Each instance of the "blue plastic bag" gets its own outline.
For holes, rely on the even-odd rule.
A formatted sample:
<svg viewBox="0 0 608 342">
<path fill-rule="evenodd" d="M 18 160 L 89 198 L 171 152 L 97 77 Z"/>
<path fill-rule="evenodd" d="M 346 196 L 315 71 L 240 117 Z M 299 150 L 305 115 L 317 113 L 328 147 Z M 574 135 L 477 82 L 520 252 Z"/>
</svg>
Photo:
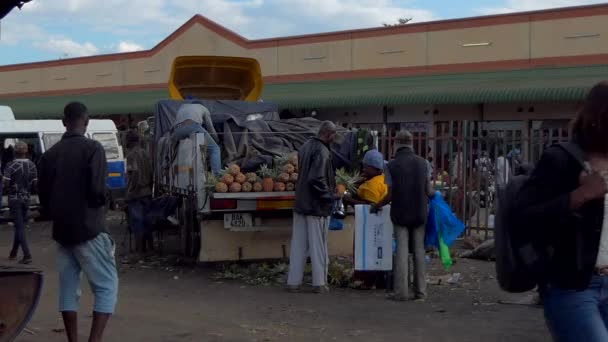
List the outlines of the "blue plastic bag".
<svg viewBox="0 0 608 342">
<path fill-rule="evenodd" d="M 329 230 L 334 231 L 338 231 L 343 229 L 343 220 L 338 219 L 334 217 L 331 217 L 330 219 L 329 226 Z"/>
<path fill-rule="evenodd" d="M 437 229 L 443 241 L 448 247 L 452 245 L 457 238 L 464 232 L 465 228 L 464 224 L 456 217 L 449 206 L 443 199 L 439 192 L 436 192 L 430 202 L 430 208 L 433 208 Z"/>
</svg>

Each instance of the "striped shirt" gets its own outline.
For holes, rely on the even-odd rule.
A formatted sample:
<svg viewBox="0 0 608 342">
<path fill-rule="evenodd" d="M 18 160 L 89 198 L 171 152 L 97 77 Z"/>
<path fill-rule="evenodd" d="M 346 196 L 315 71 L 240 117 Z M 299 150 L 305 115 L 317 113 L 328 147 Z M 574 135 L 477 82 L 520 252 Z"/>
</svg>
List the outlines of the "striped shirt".
<svg viewBox="0 0 608 342">
<path fill-rule="evenodd" d="M 5 167 L 4 180 L 9 184 L 8 189 L 8 197 L 9 201 L 21 201 L 29 203 L 31 192 L 37 180 L 37 170 L 35 164 L 28 159 L 17 159 L 12 161 Z"/>
</svg>

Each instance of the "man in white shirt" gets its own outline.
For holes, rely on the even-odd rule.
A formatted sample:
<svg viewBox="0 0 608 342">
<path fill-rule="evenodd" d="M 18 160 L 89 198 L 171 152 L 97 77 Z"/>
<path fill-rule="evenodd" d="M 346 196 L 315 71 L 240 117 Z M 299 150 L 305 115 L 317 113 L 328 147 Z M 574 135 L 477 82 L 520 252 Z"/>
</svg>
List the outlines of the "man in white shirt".
<svg viewBox="0 0 608 342">
<path fill-rule="evenodd" d="M 497 159 L 496 160 L 496 184 L 499 186 L 503 186 L 507 184 L 509 180 L 511 172 L 510 164 L 508 159 L 504 156 L 504 152 L 501 150 L 499 150 Z"/>
</svg>

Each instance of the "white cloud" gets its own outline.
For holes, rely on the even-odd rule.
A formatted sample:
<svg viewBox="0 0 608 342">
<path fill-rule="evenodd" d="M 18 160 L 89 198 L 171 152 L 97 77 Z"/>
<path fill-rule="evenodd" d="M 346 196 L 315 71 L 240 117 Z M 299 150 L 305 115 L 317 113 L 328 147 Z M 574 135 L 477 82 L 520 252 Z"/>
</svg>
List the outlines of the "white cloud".
<svg viewBox="0 0 608 342">
<path fill-rule="evenodd" d="M 120 52 L 131 52 L 144 50 L 143 46 L 138 44 L 126 41 L 122 41 L 118 44 L 117 51 Z"/>
<path fill-rule="evenodd" d="M 395 23 L 399 17 L 413 18 L 414 23 L 438 18 L 430 11 L 410 6 L 408 0 L 200 0 L 59 0 L 46 1 L 37 0 L 26 4 L 21 11 L 8 16 L 4 22 L 13 26 L 10 33 L 3 34 L 6 43 L 18 43 L 53 53 L 67 53 L 71 56 L 81 56 L 97 53 L 135 51 L 150 48 L 173 32 L 195 14 L 199 13 L 227 28 L 250 39 L 266 38 L 289 35 L 307 34 L 339 30 L 382 26 L 383 23 Z M 51 59 L 57 56 L 49 55 Z"/>
<path fill-rule="evenodd" d="M 74 57 L 89 56 L 99 54 L 100 50 L 93 44 L 89 42 L 81 43 L 76 42 L 70 39 L 65 38 L 59 39 L 52 38 L 45 42 L 37 43 L 36 46 L 50 52 L 58 54 L 61 57 Z"/>
<path fill-rule="evenodd" d="M 505 4 L 498 7 L 493 7 L 481 8 L 478 12 L 485 14 L 491 14 L 508 13 L 524 11 L 530 11 L 534 10 L 554 8 L 585 5 L 604 3 L 606 1 L 588 0 L 508 0 Z"/>
</svg>

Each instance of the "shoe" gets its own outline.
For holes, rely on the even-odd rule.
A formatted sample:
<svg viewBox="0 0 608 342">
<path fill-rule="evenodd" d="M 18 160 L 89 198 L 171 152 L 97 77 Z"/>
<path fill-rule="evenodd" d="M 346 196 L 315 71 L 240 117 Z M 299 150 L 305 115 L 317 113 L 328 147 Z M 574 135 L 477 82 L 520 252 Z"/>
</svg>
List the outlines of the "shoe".
<svg viewBox="0 0 608 342">
<path fill-rule="evenodd" d="M 387 299 L 394 301 L 403 302 L 407 300 L 407 298 L 403 296 L 392 293 L 387 296 Z"/>
<path fill-rule="evenodd" d="M 169 216 L 166 218 L 168 222 L 175 226 L 179 226 L 179 221 L 175 218 L 173 216 Z"/>
<path fill-rule="evenodd" d="M 313 286 L 313 288 L 312 292 L 316 294 L 324 294 L 329 292 L 329 287 L 325 286 Z"/>
<path fill-rule="evenodd" d="M 25 257 L 20 261 L 19 262 L 19 263 L 24 265 L 31 264 L 32 262 L 32 257 L 30 256 L 26 257 Z"/>
<path fill-rule="evenodd" d="M 292 293 L 297 293 L 301 292 L 301 290 L 300 286 L 288 285 L 286 288 L 287 292 Z"/>
<path fill-rule="evenodd" d="M 8 261 L 13 261 L 17 259 L 17 253 L 15 252 L 16 253 L 11 252 L 8 259 L 10 260 Z"/>
</svg>

